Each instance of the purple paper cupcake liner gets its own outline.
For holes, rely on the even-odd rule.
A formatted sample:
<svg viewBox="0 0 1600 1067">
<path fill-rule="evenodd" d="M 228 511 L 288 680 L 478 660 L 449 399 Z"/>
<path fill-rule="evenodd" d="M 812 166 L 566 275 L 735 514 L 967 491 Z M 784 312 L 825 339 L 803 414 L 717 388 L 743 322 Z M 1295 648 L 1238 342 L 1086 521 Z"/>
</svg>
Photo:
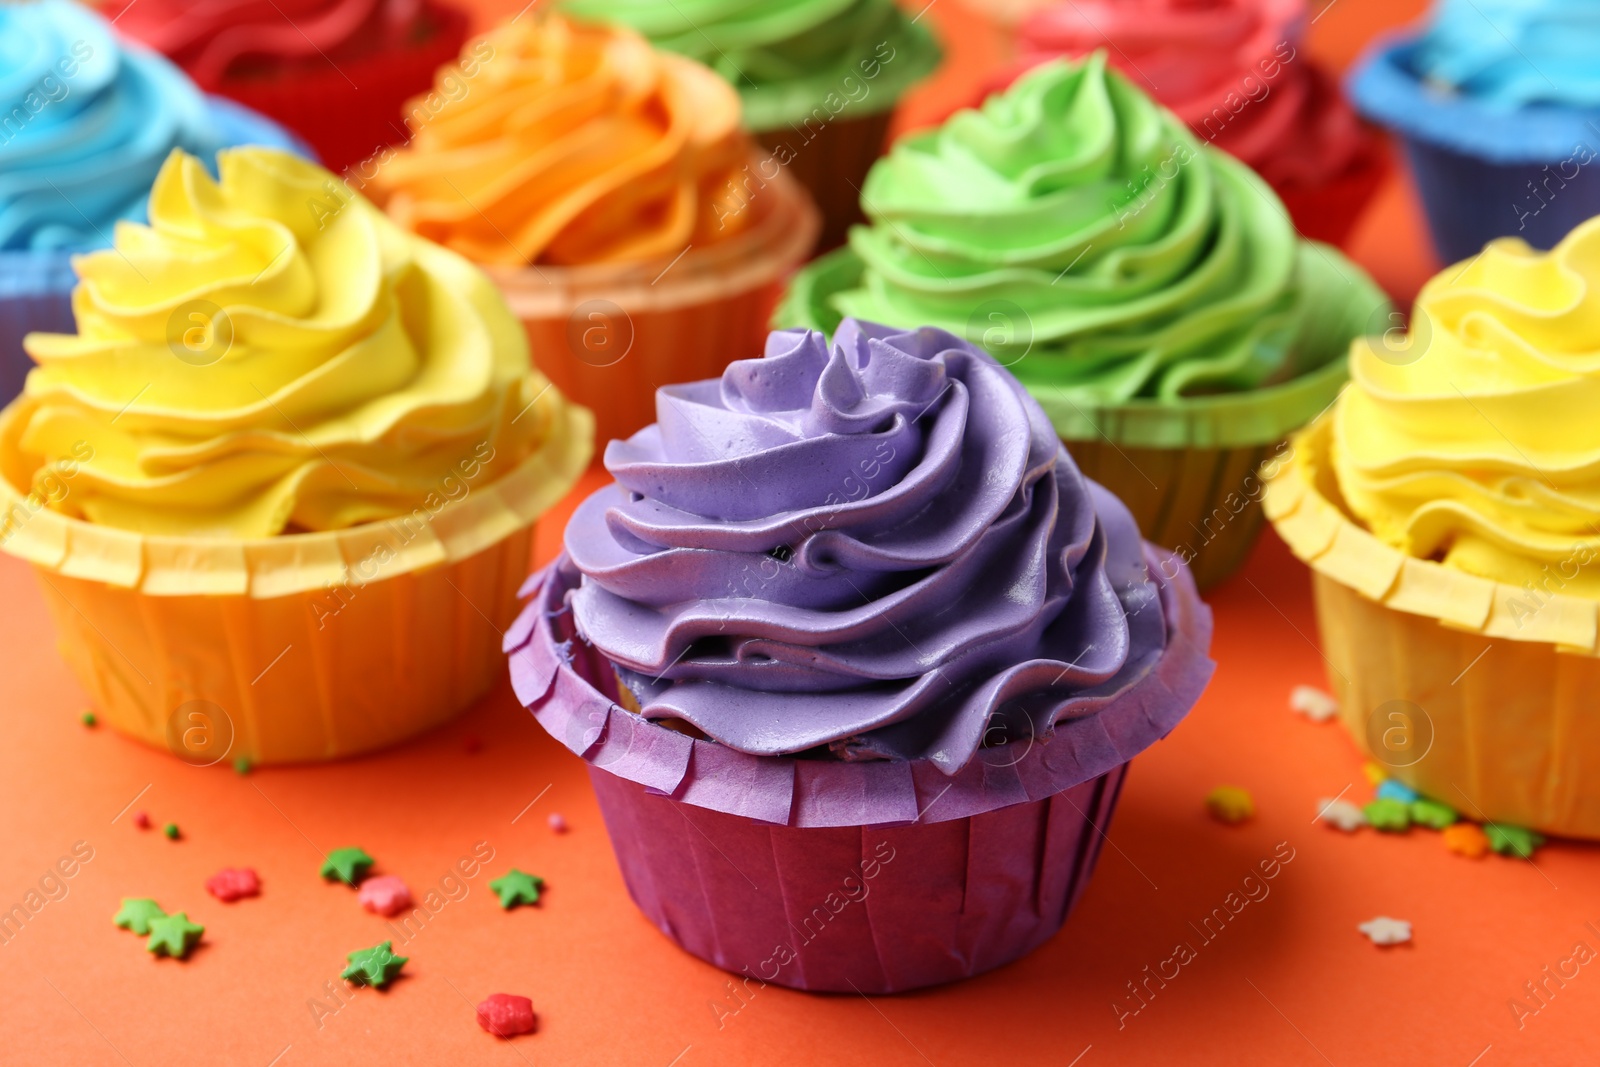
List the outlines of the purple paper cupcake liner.
<svg viewBox="0 0 1600 1067">
<path fill-rule="evenodd" d="M 1195 703 L 1211 676 L 1211 616 L 1177 559 L 1146 545 L 1146 561 L 1159 587 L 1168 633 L 1167 648 L 1148 674 L 1090 714 L 1059 724 L 1050 737 L 986 748 L 959 773 L 947 777 L 929 761 L 843 761 L 753 756 L 649 722 L 617 705 L 614 674 L 605 659 L 575 636 L 564 599 L 579 577 L 565 557 L 530 579 L 523 592 L 532 598 L 505 638 L 515 692 L 548 732 L 587 763 L 629 893 L 644 915 L 688 952 L 752 981 L 816 991 L 890 993 L 957 980 L 1012 962 L 1044 942 L 1058 930 L 1086 885 L 1106 834 L 1129 759 L 1167 734 Z"/>
<path fill-rule="evenodd" d="M 1390 38 L 1375 45 L 1361 60 L 1347 82 L 1349 94 L 1363 115 L 1390 128 L 1401 140 L 1425 210 L 1433 243 L 1440 258 L 1448 263 L 1473 257 L 1493 238 L 1516 236 L 1541 249 L 1550 249 L 1576 225 L 1600 212 L 1600 112 L 1545 105 L 1495 111 L 1468 97 L 1451 95 L 1419 81 L 1411 61 L 1418 43 L 1414 38 Z"/>
</svg>

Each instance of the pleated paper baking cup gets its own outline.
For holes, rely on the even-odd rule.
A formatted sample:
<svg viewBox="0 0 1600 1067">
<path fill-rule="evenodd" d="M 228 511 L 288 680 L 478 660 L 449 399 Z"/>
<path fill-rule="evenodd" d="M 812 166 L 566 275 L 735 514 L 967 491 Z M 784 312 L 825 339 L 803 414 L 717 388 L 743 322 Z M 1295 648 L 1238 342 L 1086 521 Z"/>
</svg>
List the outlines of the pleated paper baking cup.
<svg viewBox="0 0 1600 1067">
<path fill-rule="evenodd" d="M 151 536 L 95 525 L 51 511 L 45 498 L 71 494 L 74 466 L 67 464 L 25 496 L 8 477 L 0 478 L 0 549 L 32 563 L 59 633 L 60 649 L 104 723 L 198 765 L 243 758 L 255 763 L 314 761 L 353 755 L 399 742 L 450 719 L 487 693 L 504 671 L 499 636 L 517 614 L 516 589 L 528 566 L 534 521 L 576 482 L 592 455 L 589 413 L 568 407 L 546 448 L 494 482 L 479 486 L 464 478 L 458 490 L 404 517 L 336 531 L 243 540 Z M 22 401 L 0 413 L 0 450 L 12 455 Z"/>
<path fill-rule="evenodd" d="M 851 226 L 866 221 L 860 205 L 861 189 L 871 167 L 882 154 L 894 111 L 884 111 L 839 119 L 820 127 L 805 124 L 789 125 L 758 133 L 758 138 L 778 161 L 787 160 L 786 168 L 811 194 L 821 212 L 822 224 L 816 250 L 823 253 L 843 245 Z"/>
<path fill-rule="evenodd" d="M 762 355 L 771 315 L 789 274 L 808 256 L 820 226 L 817 210 L 802 186 L 783 169 L 762 171 L 761 157 L 752 157 L 749 202 L 767 201 L 761 220 L 744 234 L 704 248 L 688 247 L 674 259 L 647 264 L 558 267 L 484 268 L 524 325 L 535 364 L 565 396 L 595 413 L 597 443 L 626 438 L 656 420 L 655 391 L 664 385 L 719 377 L 730 362 Z"/>
<path fill-rule="evenodd" d="M 1323 647 L 1346 726 L 1359 745 L 1403 782 L 1482 821 L 1503 822 L 1564 836 L 1600 838 L 1600 795 L 1591 784 L 1600 778 L 1600 717 L 1594 713 L 1594 693 L 1600 690 L 1596 600 L 1493 582 L 1401 553 L 1348 518 L 1327 462 L 1332 420 L 1322 419 L 1292 441 L 1292 454 L 1267 481 L 1265 511 L 1291 550 L 1314 570 L 1314 594 Z"/>
<path fill-rule="evenodd" d="M 1211 617 L 1180 562 L 1146 549 L 1169 629 L 1166 650 L 1144 678 L 1090 714 L 1058 725 L 1050 737 L 982 749 L 964 769 L 948 777 L 928 761 L 845 761 L 754 756 L 653 723 L 620 706 L 613 671 L 598 653 L 575 635 L 565 597 L 579 576 L 564 558 L 529 581 L 531 600 L 506 637 L 515 692 L 548 732 L 587 763 L 626 885 L 644 915 L 681 948 L 749 982 L 828 992 L 891 993 L 957 980 L 1010 963 L 1045 942 L 1060 928 L 1092 874 L 1129 760 L 1167 734 L 1188 712 L 1209 680 Z"/>
</svg>

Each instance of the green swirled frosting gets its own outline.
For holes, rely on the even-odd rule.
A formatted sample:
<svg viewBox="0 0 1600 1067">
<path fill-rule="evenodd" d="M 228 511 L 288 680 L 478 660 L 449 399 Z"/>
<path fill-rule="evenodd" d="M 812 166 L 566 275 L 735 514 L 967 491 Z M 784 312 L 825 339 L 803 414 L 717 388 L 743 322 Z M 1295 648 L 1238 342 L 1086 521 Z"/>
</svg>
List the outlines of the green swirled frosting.
<svg viewBox="0 0 1600 1067">
<path fill-rule="evenodd" d="M 578 18 L 621 23 L 633 27 L 661 48 L 689 56 L 713 68 L 741 91 L 748 128 L 761 132 L 801 122 L 821 108 L 820 119 L 832 114 L 870 115 L 891 108 L 906 89 L 933 70 L 941 53 L 927 26 L 889 0 L 562 0 L 561 9 Z"/>
<path fill-rule="evenodd" d="M 1055 62 L 1039 68 L 976 110 L 961 111 L 940 128 L 902 139 L 869 173 L 862 204 L 872 224 L 852 230 L 849 248 L 814 264 L 797 279 L 779 313 L 779 323 L 831 330 L 843 315 L 899 326 L 936 325 L 985 345 L 1028 386 L 1069 440 L 1109 432 L 1124 443 L 1157 446 L 1266 444 L 1313 417 L 1340 389 L 1350 340 L 1387 322 L 1389 302 L 1364 274 L 1332 248 L 1300 239 L 1275 193 L 1247 167 L 1199 142 L 1181 122 L 1111 70 L 1100 53 L 1079 63 Z"/>
</svg>

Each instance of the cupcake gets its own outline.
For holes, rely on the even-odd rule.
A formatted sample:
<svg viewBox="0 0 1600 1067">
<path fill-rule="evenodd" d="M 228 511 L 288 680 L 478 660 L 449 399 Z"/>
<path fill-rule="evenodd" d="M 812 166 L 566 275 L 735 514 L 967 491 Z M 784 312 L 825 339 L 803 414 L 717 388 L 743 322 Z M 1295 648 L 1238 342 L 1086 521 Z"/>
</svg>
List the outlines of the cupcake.
<svg viewBox="0 0 1600 1067">
<path fill-rule="evenodd" d="M 1284 438 L 1330 404 L 1346 379 L 1345 356 L 1352 337 L 1388 326 L 1388 301 L 1363 273 L 1332 248 L 1300 239 L 1272 190 L 1241 162 L 1200 143 L 1186 126 L 1108 68 L 1103 52 L 1081 63 L 1057 61 L 1038 67 L 978 110 L 960 112 L 940 128 L 904 138 L 869 175 L 863 199 L 873 224 L 853 229 L 849 246 L 808 266 L 793 282 L 777 321 L 831 332 L 844 315 L 901 325 L 932 324 L 983 345 L 1013 371 L 1043 407 L 1084 473 L 1107 486 L 1130 507 L 1147 539 L 1178 551 L 1203 589 L 1231 573 L 1247 555 L 1262 521 L 1255 470 Z"/>
<path fill-rule="evenodd" d="M 401 110 L 406 99 L 427 89 L 437 68 L 457 55 L 467 34 L 468 15 L 436 0 L 129 0 L 108 5 L 121 32 L 166 54 L 208 92 L 226 96 L 279 121 L 308 140 L 329 168 L 339 173 L 385 146 L 402 142 L 431 116 L 431 111 Z"/>
<path fill-rule="evenodd" d="M 1024 22 L 1018 33 L 1019 63 L 990 87 L 1001 88 L 1027 69 L 1057 57 L 1082 57 L 1105 47 L 1109 64 L 1188 124 L 1197 137 L 1235 156 L 1261 175 L 1282 198 L 1302 236 L 1339 245 L 1346 239 L 1388 170 L 1380 135 L 1362 123 L 1342 97 L 1335 81 L 1302 50 L 1307 16 L 1307 0 L 1071 0 L 1038 11 Z"/>
<path fill-rule="evenodd" d="M 524 324 L 536 364 L 565 394 L 596 412 L 600 440 L 628 436 L 650 422 L 657 386 L 718 375 L 731 361 L 757 354 L 786 276 L 806 257 L 816 237 L 816 211 L 805 192 L 783 169 L 769 166 L 739 125 L 740 99 L 722 79 L 691 59 L 657 50 L 630 29 L 531 16 L 505 25 L 467 47 L 462 63 L 481 53 L 495 56 L 481 68 L 472 92 L 421 130 L 409 148 L 380 158 L 364 186 L 400 225 L 484 265 Z M 440 71 L 440 86 L 457 79 L 459 66 Z"/>
<path fill-rule="evenodd" d="M 1600 185 L 1581 174 L 1600 154 L 1600 70 L 1592 60 L 1600 44 L 1600 14 L 1592 5 L 1554 0 L 1441 0 L 1424 29 L 1382 40 L 1366 54 L 1349 77 L 1349 91 L 1358 109 L 1400 137 L 1424 206 L 1434 246 L 1445 263 L 1468 258 L 1494 237 L 1514 236 L 1548 250 L 1578 223 L 1600 213 Z"/>
<path fill-rule="evenodd" d="M 1590 785 L 1600 773 L 1600 725 L 1590 711 L 1600 672 L 1596 619 L 1600 604 L 1600 431 L 1593 416 L 1600 383 L 1592 354 L 1600 340 L 1600 220 L 1590 220 L 1545 254 L 1516 239 L 1498 239 L 1470 262 L 1446 269 L 1422 288 L 1408 338 L 1355 342 L 1351 359 L 1352 383 L 1331 412 L 1294 440 L 1292 459 L 1275 470 L 1266 495 L 1267 511 L 1290 548 L 1312 566 L 1318 618 L 1344 721 L 1359 742 L 1404 782 L 1477 818 L 1579 837 L 1600 838 L 1600 798 Z"/>
<path fill-rule="evenodd" d="M 1208 682 L 1211 620 L 1181 562 L 1142 543 L 1125 507 L 1077 471 L 1036 402 L 982 350 L 932 327 L 906 332 L 847 319 L 832 338 L 801 330 L 772 333 L 763 358 L 736 362 L 719 379 L 669 387 L 658 394 L 659 422 L 605 452 L 615 483 L 580 504 L 565 532 L 566 553 L 528 583 L 529 604 L 506 637 L 515 691 L 549 733 L 586 761 L 627 887 L 646 917 L 688 952 L 742 976 L 807 990 L 884 994 L 954 980 L 1001 966 L 1045 942 L 1062 923 L 1089 879 L 1130 759 L 1173 729 Z"/>
<path fill-rule="evenodd" d="M 178 147 L 210 160 L 219 147 L 246 142 L 301 150 L 299 142 L 267 120 L 229 102 L 204 96 L 172 65 L 143 49 L 120 44 L 100 16 L 67 0 L 41 0 L 37 3 L 0 5 L 0 199 L 0 404 L 16 396 L 31 365 L 22 349 L 22 337 L 31 330 L 71 330 L 72 254 L 109 246 L 117 222 L 143 219 L 150 184 L 170 150 Z"/>
<path fill-rule="evenodd" d="M 497 638 L 516 613 L 515 589 L 528 564 L 533 520 L 572 486 L 591 456 L 591 421 L 530 367 L 524 336 L 487 278 L 457 255 L 403 232 L 326 170 L 283 152 L 251 147 L 219 152 L 220 182 L 195 157 L 174 150 L 150 191 L 150 225 L 119 225 L 114 248 L 78 258 L 77 334 L 30 334 L 26 347 L 37 364 L 22 395 L 0 414 L 0 548 L 33 564 L 60 634 L 60 648 L 107 724 L 199 763 L 231 755 L 260 763 L 324 759 L 379 748 L 446 720 L 484 694 L 503 669 Z"/>
<path fill-rule="evenodd" d="M 938 65 L 942 53 L 927 23 L 901 9 L 893 0 L 676 0 L 560 0 L 559 6 L 575 16 L 632 25 L 661 48 L 696 58 L 736 87 L 743 101 L 745 123 L 772 154 L 765 168 L 787 170 L 810 190 L 823 212 L 822 249 L 840 245 L 850 225 L 862 219 L 858 204 L 861 184 L 871 164 L 881 154 L 894 109 L 901 97 Z"/>
</svg>

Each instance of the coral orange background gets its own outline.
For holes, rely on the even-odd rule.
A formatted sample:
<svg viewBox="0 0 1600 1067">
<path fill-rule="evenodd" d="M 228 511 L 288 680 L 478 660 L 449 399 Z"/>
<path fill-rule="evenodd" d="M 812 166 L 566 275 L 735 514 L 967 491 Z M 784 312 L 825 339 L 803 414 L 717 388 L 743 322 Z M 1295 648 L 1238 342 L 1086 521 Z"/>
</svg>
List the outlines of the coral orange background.
<svg viewBox="0 0 1600 1067">
<path fill-rule="evenodd" d="M 701 1065 L 1204 1064 L 1561 1064 L 1600 1058 L 1600 974 L 1582 970 L 1519 1024 L 1507 1003 L 1568 958 L 1579 940 L 1599 949 L 1600 857 L 1586 845 L 1553 844 L 1532 863 L 1456 858 L 1430 833 L 1345 835 L 1311 822 L 1318 796 L 1367 796 L 1356 751 L 1336 725 L 1314 726 L 1285 710 L 1293 684 L 1324 684 L 1306 574 L 1269 532 L 1246 571 L 1215 593 L 1217 679 L 1187 722 L 1134 764 L 1099 872 L 1062 934 L 1024 961 L 957 986 L 891 998 L 811 996 L 768 987 L 741 1006 L 727 997 L 726 975 L 675 950 L 628 902 L 579 761 L 548 739 L 503 688 L 458 723 L 393 752 L 333 766 L 262 770 L 243 778 L 223 767 L 199 769 L 77 721 L 84 698 L 58 658 L 40 596 L 22 564 L 0 557 L 0 700 L 9 724 L 0 757 L 0 911 L 20 902 L 76 843 L 93 854 L 19 932 L 0 947 L 0 1024 L 7 1062 L 91 1065 L 416 1063 Z M 322 851 L 359 843 L 419 893 L 441 888 L 437 915 L 399 951 L 411 957 L 403 978 L 383 994 L 364 989 L 339 1006 L 323 993 L 350 951 L 395 936 L 346 889 L 317 879 Z M 1404 299 L 1432 269 L 1407 186 L 1396 181 L 1364 223 L 1355 254 Z M 929 12 L 951 43 L 947 72 L 913 101 L 912 122 L 975 85 L 995 43 L 955 0 L 937 0 Z M 186 963 L 155 959 L 110 920 L 122 896 L 150 896 L 206 925 L 205 942 Z M 1313 50 L 1342 64 L 1381 26 L 1415 14 L 1418 1 L 1318 0 Z M 493 991 L 530 995 L 541 1018 L 540 1033 L 504 1045 L 476 1028 L 472 1006 Z M 1279 848 L 1294 850 L 1264 899 L 1247 906 L 1212 942 L 1193 928 Z M 502 913 L 485 884 L 514 864 L 548 880 L 544 906 Z M 1200 798 L 1223 782 L 1250 789 L 1260 810 L 1255 822 L 1229 829 L 1204 817 Z M 204 878 L 226 865 L 254 865 L 265 883 L 262 897 L 226 906 L 204 892 Z M 1183 941 L 1195 957 L 1120 1025 L 1114 1005 Z M 1380 951 L 1355 930 L 1376 914 L 1412 919 L 1415 943 Z M 132 826 L 133 809 L 183 827 L 178 843 Z M 541 530 L 540 559 L 553 553 L 564 509 Z M 516 2 L 482 0 L 484 18 L 516 12 Z M 573 829 L 557 837 L 545 820 L 561 811 Z M 486 847 L 495 857 L 480 871 L 469 860 Z"/>
</svg>

